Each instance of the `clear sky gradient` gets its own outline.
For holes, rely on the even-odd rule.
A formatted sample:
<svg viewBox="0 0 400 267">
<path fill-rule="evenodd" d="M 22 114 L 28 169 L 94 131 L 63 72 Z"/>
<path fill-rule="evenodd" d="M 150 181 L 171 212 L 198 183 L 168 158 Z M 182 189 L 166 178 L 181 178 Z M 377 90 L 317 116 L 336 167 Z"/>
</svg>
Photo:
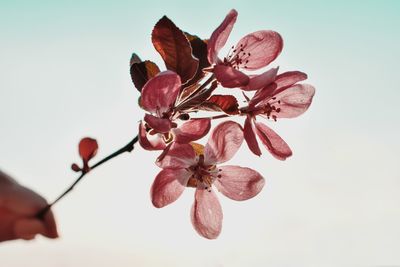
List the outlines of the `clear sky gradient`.
<svg viewBox="0 0 400 267">
<path fill-rule="evenodd" d="M 317 91 L 314 102 L 308 112 L 299 118 L 269 123 L 288 143 L 294 151 L 293 157 L 284 162 L 277 161 L 265 152 L 261 158 L 253 157 L 245 145 L 231 163 L 254 168 L 265 176 L 267 183 L 260 195 L 250 201 L 239 203 L 220 196 L 224 212 L 223 232 L 217 240 L 210 241 L 197 236 L 190 223 L 189 214 L 194 192 L 189 188 L 177 202 L 163 209 L 153 208 L 149 198 L 149 188 L 159 169 L 153 163 L 157 153 L 146 152 L 139 147 L 131 154 L 123 156 L 96 170 L 68 197 L 55 207 L 61 238 L 55 242 L 40 238 L 32 242 L 17 241 L 0 245 L 0 267 L 147 266 L 197 266 L 201 267 L 264 266 L 379 266 L 400 265 L 400 182 L 399 159 L 400 141 L 398 63 L 400 59 L 400 1 L 108 1 L 0 1 L 0 167 L 50 200 L 54 199 L 76 176 L 69 168 L 71 162 L 79 160 L 76 147 L 80 138 L 87 135 L 97 138 L 100 146 L 99 158 L 110 153 L 130 140 L 137 133 L 137 123 L 144 114 L 137 106 L 138 93 L 130 81 L 129 64 L 130 53 L 136 52 L 144 59 L 151 59 L 163 67 L 160 57 L 152 47 L 150 36 L 153 25 L 165 14 L 183 29 L 207 39 L 231 8 L 238 9 L 239 17 L 228 43 L 233 44 L 247 33 L 262 29 L 272 29 L 281 33 L 285 42 L 284 51 L 271 66 L 280 66 L 282 71 L 299 70 L 306 72 Z"/>
</svg>

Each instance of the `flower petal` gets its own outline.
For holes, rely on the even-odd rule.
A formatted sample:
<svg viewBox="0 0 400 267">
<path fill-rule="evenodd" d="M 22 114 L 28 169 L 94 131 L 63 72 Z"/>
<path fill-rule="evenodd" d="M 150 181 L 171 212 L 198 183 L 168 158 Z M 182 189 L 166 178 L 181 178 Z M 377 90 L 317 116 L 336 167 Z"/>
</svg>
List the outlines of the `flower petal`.
<svg viewBox="0 0 400 267">
<path fill-rule="evenodd" d="M 222 224 L 223 216 L 222 209 L 216 194 L 212 191 L 197 189 L 195 193 L 195 200 L 192 207 L 191 212 L 191 220 L 194 227 L 197 232 L 202 236 L 209 239 L 214 239 L 218 237 L 222 229 Z"/>
<path fill-rule="evenodd" d="M 274 83 L 267 85 L 267 86 L 256 91 L 256 92 L 250 101 L 249 104 L 250 107 L 255 107 L 255 106 L 264 104 L 271 98 L 273 93 L 277 88 L 277 87 L 276 83 Z"/>
<path fill-rule="evenodd" d="M 144 119 L 145 122 L 153 129 L 158 133 L 167 133 L 170 131 L 171 127 L 171 122 L 169 119 L 165 119 L 159 118 L 149 114 L 145 114 Z"/>
<path fill-rule="evenodd" d="M 181 81 L 179 76 L 175 73 L 171 71 L 165 71 L 160 73 L 148 81 L 144 86 L 142 90 L 142 94 L 140 99 L 142 107 L 146 110 L 151 113 L 160 113 L 165 112 L 174 105 L 176 99 L 179 93 L 181 85 Z"/>
<path fill-rule="evenodd" d="M 255 106 L 258 104 L 263 105 L 268 101 L 275 95 L 298 82 L 302 81 L 307 79 L 307 74 L 303 73 L 299 71 L 290 71 L 277 75 L 274 83 L 262 88 L 257 91 L 251 100 L 249 104 L 251 106 Z"/>
<path fill-rule="evenodd" d="M 273 68 L 261 74 L 257 75 L 253 75 L 249 76 L 249 83 L 245 86 L 240 88 L 246 91 L 248 91 L 257 90 L 266 86 L 274 82 L 279 68 L 277 67 L 278 68 Z"/>
<path fill-rule="evenodd" d="M 251 33 L 245 36 L 240 40 L 236 46 L 237 53 L 233 56 L 239 56 L 239 57 L 248 70 L 255 70 L 266 66 L 274 60 L 275 60 L 282 50 L 283 46 L 283 42 L 282 38 L 279 33 L 272 31 L 263 30 Z"/>
<path fill-rule="evenodd" d="M 254 197 L 260 192 L 264 185 L 265 181 L 263 177 L 256 171 L 252 169 L 238 166 L 218 166 L 221 170 L 220 175 L 222 176 L 214 182 L 214 184 L 220 192 L 229 198 L 235 200 L 240 201 L 247 200 Z"/>
<path fill-rule="evenodd" d="M 256 138 L 255 133 L 256 130 L 254 129 L 251 117 L 247 116 L 244 126 L 244 137 L 249 148 L 255 155 L 259 156 L 262 154 L 260 149 Z"/>
<path fill-rule="evenodd" d="M 214 66 L 213 72 L 216 78 L 220 83 L 223 87 L 230 88 L 241 87 L 245 87 L 248 85 L 249 81 L 249 77 L 245 74 L 240 71 L 233 68 L 234 67 L 219 64 Z"/>
<path fill-rule="evenodd" d="M 196 158 L 195 152 L 192 146 L 188 144 L 173 143 L 167 152 L 158 159 L 156 163 L 160 168 L 169 169 L 179 169 L 186 168 L 190 166 L 195 164 L 195 156 Z"/>
<path fill-rule="evenodd" d="M 173 132 L 175 136 L 175 142 L 180 143 L 188 143 L 199 139 L 203 137 L 209 132 L 211 125 L 211 120 L 209 119 L 194 119 L 196 120 L 191 120 L 184 123 L 179 127 L 175 129 L 172 129 Z"/>
<path fill-rule="evenodd" d="M 164 169 L 157 175 L 154 181 L 150 192 L 153 205 L 158 208 L 161 208 L 177 200 L 183 192 L 184 190 L 190 175 L 190 173 L 184 169 L 179 169 L 175 170 L 169 169 Z"/>
<path fill-rule="evenodd" d="M 296 83 L 307 79 L 307 74 L 304 73 L 299 71 L 290 71 L 278 75 L 276 78 L 275 83 L 277 84 L 277 88 L 282 89 L 289 87 Z"/>
<path fill-rule="evenodd" d="M 147 133 L 145 125 L 142 121 L 139 125 L 139 142 L 142 147 L 146 150 L 162 150 L 166 147 L 165 143 L 160 135 L 158 134 L 151 135 Z"/>
<path fill-rule="evenodd" d="M 238 123 L 231 121 L 227 121 L 218 125 L 213 131 L 205 147 L 205 164 L 212 164 L 225 162 L 232 158 L 237 151 L 240 147 L 244 139 L 243 135 L 243 131 L 241 127 Z"/>
<path fill-rule="evenodd" d="M 315 89 L 313 86 L 306 84 L 297 84 L 282 91 L 276 95 L 271 99 L 268 102 L 271 106 L 275 106 L 276 109 L 271 112 L 271 116 L 275 115 L 278 118 L 291 118 L 296 117 L 304 113 L 308 109 L 312 102 L 313 97 L 315 93 Z M 279 112 L 276 111 L 279 110 Z"/>
<path fill-rule="evenodd" d="M 292 155 L 292 152 L 290 148 L 287 144 L 280 136 L 267 126 L 264 124 L 259 122 L 255 122 L 258 137 L 260 138 L 262 142 L 274 157 L 280 160 L 284 160 Z"/>
<path fill-rule="evenodd" d="M 208 55 L 208 59 L 211 65 L 212 64 L 217 63 L 218 59 L 218 53 L 220 50 L 225 44 L 232 30 L 233 26 L 236 21 L 237 17 L 238 14 L 236 10 L 232 9 L 227 15 L 224 20 L 217 28 L 212 34 L 207 44 Z"/>
</svg>

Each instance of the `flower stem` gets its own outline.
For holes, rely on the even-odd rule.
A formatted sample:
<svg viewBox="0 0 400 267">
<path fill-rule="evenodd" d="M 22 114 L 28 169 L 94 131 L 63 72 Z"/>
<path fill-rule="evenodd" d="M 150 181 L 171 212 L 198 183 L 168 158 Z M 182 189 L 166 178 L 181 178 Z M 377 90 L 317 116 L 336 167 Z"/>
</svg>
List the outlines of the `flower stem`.
<svg viewBox="0 0 400 267">
<path fill-rule="evenodd" d="M 218 119 L 228 117 L 230 117 L 230 115 L 226 114 L 220 114 L 222 115 L 218 115 L 209 117 L 204 117 L 192 118 L 193 120 L 208 119 Z"/>
<path fill-rule="evenodd" d="M 178 110 L 189 101 L 193 99 L 194 96 L 195 98 L 197 93 L 198 93 L 208 85 L 214 81 L 215 80 L 215 76 L 213 75 L 211 75 L 206 81 L 192 92 L 180 103 L 174 108 Z"/>
<path fill-rule="evenodd" d="M 44 216 L 51 208 L 53 206 L 71 192 L 77 184 L 81 181 L 83 177 L 85 177 L 87 173 L 106 162 L 119 155 L 125 152 L 131 152 L 134 148 L 135 143 L 138 141 L 138 136 L 136 136 L 127 144 L 113 153 L 104 158 L 92 166 L 91 166 L 89 171 L 87 172 L 82 172 L 80 176 L 58 197 L 51 203 L 47 205 L 47 206 L 37 213 L 36 217 L 39 218 L 43 218 Z"/>
</svg>

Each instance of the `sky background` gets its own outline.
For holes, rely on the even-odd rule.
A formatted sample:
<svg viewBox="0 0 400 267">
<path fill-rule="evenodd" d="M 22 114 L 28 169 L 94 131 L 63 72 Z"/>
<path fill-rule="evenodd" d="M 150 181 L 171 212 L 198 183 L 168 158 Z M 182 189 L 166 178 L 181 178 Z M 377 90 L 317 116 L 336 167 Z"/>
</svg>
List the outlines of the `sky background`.
<svg viewBox="0 0 400 267">
<path fill-rule="evenodd" d="M 261 158 L 253 157 L 245 145 L 230 163 L 254 168 L 264 175 L 267 185 L 258 196 L 246 202 L 236 202 L 219 195 L 224 214 L 223 229 L 219 239 L 211 241 L 199 237 L 190 224 L 189 213 L 194 191 L 188 188 L 177 202 L 162 209 L 153 208 L 149 196 L 149 188 L 159 169 L 153 164 L 157 153 L 147 152 L 137 146 L 133 153 L 121 156 L 89 174 L 75 191 L 55 207 L 61 238 L 55 241 L 40 238 L 31 242 L 16 241 L 0 244 L 0 266 L 10 267 L 135 266 L 197 266 L 201 267 L 246 266 L 400 266 L 400 183 L 399 158 L 400 143 L 398 63 L 400 58 L 400 1 L 168 1 L 0 1 L 0 167 L 23 183 L 52 201 L 77 176 L 69 169 L 72 162 L 78 161 L 77 144 L 82 136 L 96 137 L 100 145 L 99 158 L 107 155 L 128 142 L 137 132 L 137 123 L 144 114 L 137 106 L 138 93 L 132 84 L 129 72 L 129 59 L 132 51 L 163 66 L 159 56 L 152 46 L 150 36 L 152 28 L 159 18 L 166 14 L 181 28 L 207 39 L 232 7 L 236 8 L 240 15 L 228 42 L 231 46 L 247 33 L 262 29 L 276 30 L 284 37 L 285 45 L 282 54 L 271 66 L 280 66 L 280 71 L 301 70 L 309 75 L 308 82 L 317 89 L 311 108 L 301 117 L 269 124 L 291 145 L 294 155 L 284 163 L 276 160 L 265 151 Z"/>
</svg>

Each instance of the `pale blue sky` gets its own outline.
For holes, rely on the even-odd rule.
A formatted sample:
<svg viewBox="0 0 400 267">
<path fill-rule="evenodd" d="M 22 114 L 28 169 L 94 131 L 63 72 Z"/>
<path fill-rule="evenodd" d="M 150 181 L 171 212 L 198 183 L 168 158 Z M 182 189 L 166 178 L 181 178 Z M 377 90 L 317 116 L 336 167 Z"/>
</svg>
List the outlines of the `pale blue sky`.
<svg viewBox="0 0 400 267">
<path fill-rule="evenodd" d="M 202 240 L 193 230 L 188 217 L 194 193 L 189 189 L 178 202 L 162 210 L 153 208 L 149 198 L 149 187 L 158 170 L 153 163 L 156 153 L 146 152 L 139 148 L 131 155 L 125 155 L 96 170 L 67 198 L 55 207 L 62 238 L 56 242 L 43 239 L 28 243 L 17 242 L 0 245 L 0 265 L 10 267 L 91 266 L 276 266 L 400 265 L 400 172 L 398 168 L 400 144 L 398 65 L 400 58 L 400 1 L 261 1 L 64 1 L 0 1 L 0 167 L 51 200 L 76 177 L 69 169 L 70 162 L 77 160 L 76 144 L 82 136 L 89 135 L 98 139 L 100 146 L 99 156 L 105 156 L 136 134 L 137 124 L 143 113 L 136 105 L 138 95 L 130 80 L 128 62 L 132 52 L 162 64 L 150 41 L 152 26 L 165 14 L 183 29 L 207 38 L 232 7 L 238 9 L 239 17 L 228 43 L 234 44 L 242 35 L 261 29 L 272 29 L 281 33 L 285 42 L 284 50 L 273 66 L 279 65 L 282 70 L 301 70 L 309 74 L 308 82 L 318 89 L 313 104 L 305 115 L 297 119 L 280 121 L 271 125 L 292 147 L 295 155 L 285 162 L 279 162 L 266 153 L 260 158 L 252 157 L 245 146 L 231 163 L 253 167 L 265 176 L 267 183 L 265 190 L 251 201 L 239 203 L 220 197 L 224 212 L 223 232 L 217 241 Z"/>
</svg>

